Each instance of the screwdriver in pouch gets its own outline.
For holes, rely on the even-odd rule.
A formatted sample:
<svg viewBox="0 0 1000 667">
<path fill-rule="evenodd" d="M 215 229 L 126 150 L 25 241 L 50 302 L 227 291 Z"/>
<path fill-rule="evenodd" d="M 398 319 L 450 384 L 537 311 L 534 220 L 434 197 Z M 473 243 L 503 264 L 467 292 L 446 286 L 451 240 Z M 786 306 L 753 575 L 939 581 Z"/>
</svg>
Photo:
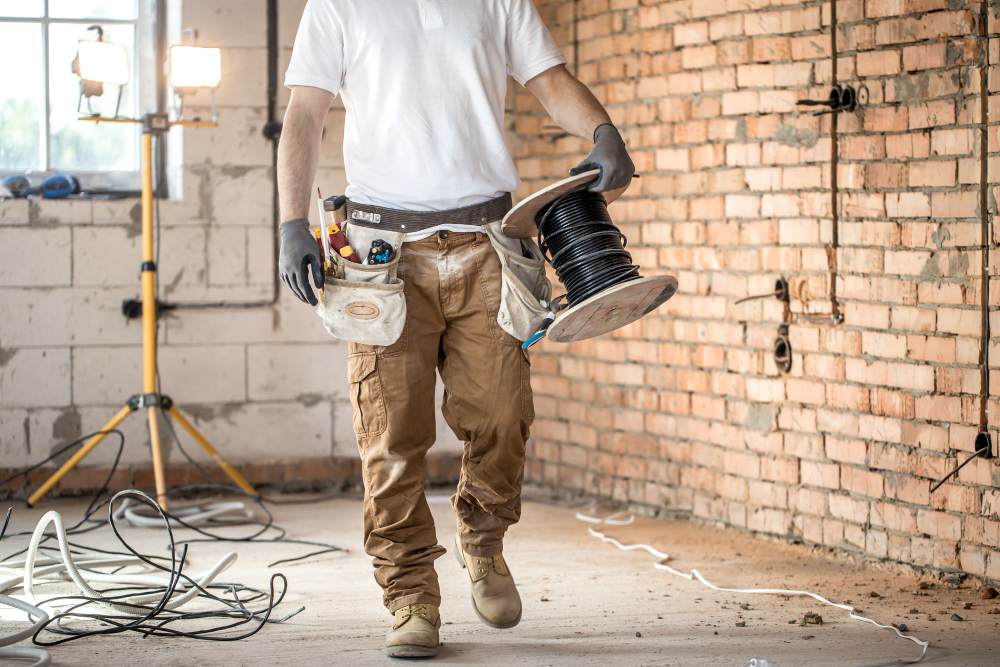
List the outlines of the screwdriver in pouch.
<svg viewBox="0 0 1000 667">
<path fill-rule="evenodd" d="M 337 222 L 335 213 L 347 200 L 343 197 L 333 197 L 323 201 L 319 188 L 317 188 L 317 193 L 321 219 L 321 236 L 325 236 L 326 242 L 324 250 L 328 253 L 335 252 L 345 259 L 360 264 L 361 260 L 352 247 L 343 229 L 342 225 Z M 329 213 L 329 223 L 326 217 Z"/>
</svg>

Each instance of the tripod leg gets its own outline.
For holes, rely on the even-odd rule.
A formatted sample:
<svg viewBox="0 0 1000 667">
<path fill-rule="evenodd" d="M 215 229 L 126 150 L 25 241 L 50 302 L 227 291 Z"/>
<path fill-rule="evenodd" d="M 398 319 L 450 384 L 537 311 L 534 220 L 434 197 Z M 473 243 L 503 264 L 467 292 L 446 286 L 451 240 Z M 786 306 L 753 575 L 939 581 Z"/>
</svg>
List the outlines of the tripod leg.
<svg viewBox="0 0 1000 667">
<path fill-rule="evenodd" d="M 159 407 L 155 406 L 149 406 L 147 410 L 153 465 L 154 479 L 158 504 L 164 509 L 168 509 L 168 501 L 166 493 L 166 488 L 161 448 L 159 416 Z"/>
<path fill-rule="evenodd" d="M 168 411 L 169 416 L 173 417 L 182 428 L 195 439 L 198 443 L 209 455 L 213 460 L 232 480 L 241 489 L 253 497 L 258 495 L 254 488 L 236 469 L 224 460 L 218 452 L 200 432 L 185 417 L 176 406 L 171 406 Z"/>
<path fill-rule="evenodd" d="M 43 497 L 70 471 L 74 468 L 114 429 L 133 411 L 130 406 L 126 404 L 107 423 L 103 425 L 98 433 L 92 437 L 78 450 L 29 497 L 27 504 L 32 507 Z"/>
</svg>

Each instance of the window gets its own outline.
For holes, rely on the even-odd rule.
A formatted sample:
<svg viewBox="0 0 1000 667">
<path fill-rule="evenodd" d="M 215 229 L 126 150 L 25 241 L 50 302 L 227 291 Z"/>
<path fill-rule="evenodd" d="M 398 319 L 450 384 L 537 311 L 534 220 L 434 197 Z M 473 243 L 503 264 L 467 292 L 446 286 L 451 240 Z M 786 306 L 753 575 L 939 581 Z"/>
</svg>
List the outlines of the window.
<svg viewBox="0 0 1000 667">
<path fill-rule="evenodd" d="M 130 55 L 130 82 L 123 87 L 119 115 L 134 116 L 156 109 L 158 73 L 154 64 L 158 61 L 154 26 L 159 2 L 155 0 L 1 0 L 0 5 L 0 62 L 5 63 L 0 92 L 0 175 L 27 174 L 35 186 L 47 175 L 57 171 L 76 175 L 86 190 L 135 190 L 139 188 L 139 125 L 79 121 L 78 102 L 81 110 L 113 116 L 118 93 L 117 86 L 105 86 L 104 96 L 80 99 L 79 79 L 70 69 L 80 39 L 95 39 L 91 25 L 101 26 L 105 40 L 123 45 Z"/>
</svg>

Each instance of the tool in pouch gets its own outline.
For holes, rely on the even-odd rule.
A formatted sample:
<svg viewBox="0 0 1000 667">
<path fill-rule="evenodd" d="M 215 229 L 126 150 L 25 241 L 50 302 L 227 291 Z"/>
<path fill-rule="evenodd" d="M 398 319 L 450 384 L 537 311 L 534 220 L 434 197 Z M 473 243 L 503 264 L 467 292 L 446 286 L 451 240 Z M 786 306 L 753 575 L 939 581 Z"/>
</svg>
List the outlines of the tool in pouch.
<svg viewBox="0 0 1000 667">
<path fill-rule="evenodd" d="M 539 340 L 550 323 L 554 321 L 555 315 L 551 301 L 551 285 L 546 274 L 544 257 L 535 239 L 517 239 L 505 235 L 501 229 L 502 221 L 488 223 L 484 228 L 500 261 L 501 267 L 501 296 L 497 319 L 499 326 L 510 335 L 523 342 L 522 346 L 525 350 Z"/>
<path fill-rule="evenodd" d="M 322 199 L 318 191 L 320 212 L 320 241 L 323 246 L 325 277 L 317 311 L 327 331 L 337 339 L 377 346 L 387 346 L 397 341 L 402 333 L 406 317 L 406 302 L 403 290 L 404 283 L 397 275 L 400 253 L 390 251 L 400 246 L 403 233 L 346 223 L 346 198 L 341 196 Z M 371 248 L 375 240 L 390 246 L 389 259 L 384 263 L 362 264 L 354 248 Z"/>
</svg>

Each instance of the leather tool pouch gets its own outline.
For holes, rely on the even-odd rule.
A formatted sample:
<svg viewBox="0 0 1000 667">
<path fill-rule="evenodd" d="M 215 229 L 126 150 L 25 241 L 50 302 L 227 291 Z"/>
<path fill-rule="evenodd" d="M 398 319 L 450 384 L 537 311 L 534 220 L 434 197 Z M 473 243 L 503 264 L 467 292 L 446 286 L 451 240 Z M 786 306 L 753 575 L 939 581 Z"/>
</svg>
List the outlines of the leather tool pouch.
<svg viewBox="0 0 1000 667">
<path fill-rule="evenodd" d="M 331 258 L 317 311 L 327 331 L 337 339 L 371 345 L 387 346 L 397 341 L 402 333 L 406 318 L 406 303 L 403 280 L 397 276 L 403 233 L 357 226 L 348 224 L 346 231 L 349 241 L 360 257 L 365 257 L 374 239 L 381 239 L 388 242 L 394 250 L 393 258 L 386 264 L 362 265 L 335 255 Z"/>
<path fill-rule="evenodd" d="M 500 260 L 502 271 L 501 298 L 497 321 L 502 329 L 519 340 L 527 340 L 540 328 L 545 319 L 555 317 L 549 302 L 551 297 L 551 285 L 546 275 L 544 258 L 536 241 L 532 239 L 514 239 L 503 234 L 501 230 L 502 220 L 487 224 L 485 229 Z"/>
</svg>

